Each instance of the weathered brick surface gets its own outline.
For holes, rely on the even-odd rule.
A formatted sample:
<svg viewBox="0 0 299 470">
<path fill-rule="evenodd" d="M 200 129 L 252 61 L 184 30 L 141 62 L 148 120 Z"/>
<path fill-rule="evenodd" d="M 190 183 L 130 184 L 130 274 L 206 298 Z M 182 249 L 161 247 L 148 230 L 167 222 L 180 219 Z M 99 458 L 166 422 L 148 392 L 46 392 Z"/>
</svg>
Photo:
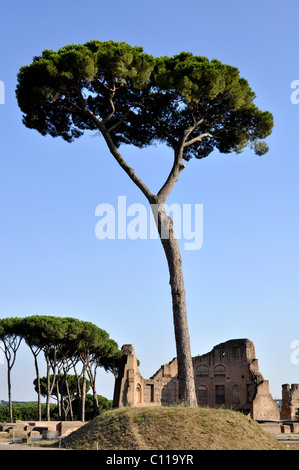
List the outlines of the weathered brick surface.
<svg viewBox="0 0 299 470">
<path fill-rule="evenodd" d="M 49 434 L 59 436 L 64 436 L 77 429 L 83 425 L 82 421 L 41 421 L 31 422 L 21 421 L 17 421 L 13 423 L 0 423 L 0 431 L 5 432 L 12 436 L 43 436 L 45 437 Z"/>
<path fill-rule="evenodd" d="M 258 361 L 255 356 L 255 349 L 253 343 L 247 339 L 239 339 L 225 342 L 215 346 L 211 352 L 193 358 L 196 391 L 199 405 L 213 407 L 226 407 L 244 411 L 256 420 L 271 420 L 275 421 L 280 419 L 280 412 L 269 391 L 269 382 L 265 381 L 259 370 Z M 176 403 L 179 398 L 178 393 L 177 358 L 162 366 L 150 379 L 143 379 L 138 369 L 135 353 L 132 345 L 124 345 L 123 349 L 124 355 L 115 384 L 114 397 L 114 407 L 152 405 L 150 406 L 168 405 Z"/>
<path fill-rule="evenodd" d="M 289 384 L 282 384 L 282 404 L 281 415 L 282 419 L 287 419 L 292 420 L 299 419 L 299 384 L 291 384 L 291 388 Z"/>
<path fill-rule="evenodd" d="M 281 424 L 278 422 L 264 422 L 260 423 L 260 425 L 264 430 L 271 434 L 272 434 L 276 435 L 281 433 Z"/>
</svg>

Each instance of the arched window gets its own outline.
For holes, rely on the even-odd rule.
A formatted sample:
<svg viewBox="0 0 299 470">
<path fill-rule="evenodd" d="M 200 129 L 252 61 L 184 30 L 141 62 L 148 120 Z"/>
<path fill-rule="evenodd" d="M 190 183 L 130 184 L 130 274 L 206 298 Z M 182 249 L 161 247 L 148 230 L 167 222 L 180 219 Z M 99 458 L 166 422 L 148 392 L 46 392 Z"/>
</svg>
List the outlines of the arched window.
<svg viewBox="0 0 299 470">
<path fill-rule="evenodd" d="M 199 365 L 196 369 L 196 373 L 201 376 L 208 376 L 209 374 L 209 370 L 207 366 L 205 365 Z"/>
<path fill-rule="evenodd" d="M 137 403 L 141 403 L 141 385 L 138 383 L 136 387 L 136 401 Z"/>
<path fill-rule="evenodd" d="M 202 385 L 198 387 L 198 404 L 199 406 L 203 406 L 208 404 L 208 392 L 207 387 L 206 387 Z"/>
<path fill-rule="evenodd" d="M 225 404 L 225 386 L 223 385 L 216 385 L 215 388 L 215 403 L 219 405 Z"/>
<path fill-rule="evenodd" d="M 217 377 L 225 377 L 226 371 L 225 367 L 222 365 L 217 365 L 214 370 L 214 375 Z"/>
</svg>

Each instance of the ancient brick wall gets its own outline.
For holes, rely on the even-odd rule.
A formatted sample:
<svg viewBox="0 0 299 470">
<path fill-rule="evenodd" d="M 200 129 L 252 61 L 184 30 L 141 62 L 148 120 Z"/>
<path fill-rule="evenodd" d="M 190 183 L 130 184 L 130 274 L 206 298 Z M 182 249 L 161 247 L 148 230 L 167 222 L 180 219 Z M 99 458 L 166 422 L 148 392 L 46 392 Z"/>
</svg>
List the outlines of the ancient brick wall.
<svg viewBox="0 0 299 470">
<path fill-rule="evenodd" d="M 220 407 L 232 408 L 249 414 L 257 420 L 279 420 L 280 416 L 278 408 L 269 391 L 269 383 L 265 381 L 259 370 L 258 361 L 255 356 L 255 349 L 253 343 L 247 339 L 239 339 L 225 342 L 215 346 L 211 352 L 193 358 L 196 391 L 199 406 Z M 114 400 L 114 407 L 131 406 L 158 406 L 175 404 L 179 398 L 178 393 L 177 358 L 162 366 L 150 379 L 143 379 L 138 369 L 136 357 L 132 345 L 125 345 L 123 348 L 124 356 L 115 385 Z"/>
<path fill-rule="evenodd" d="M 289 420 L 299 419 L 299 384 L 291 384 L 291 388 L 289 384 L 282 384 L 282 402 L 281 415 L 282 419 L 291 419 Z"/>
<path fill-rule="evenodd" d="M 249 413 L 252 411 L 252 400 L 255 393 L 255 383 L 253 379 L 252 371 L 258 371 L 258 362 L 255 357 L 254 344 L 248 340 L 232 340 L 225 343 L 215 346 L 210 353 L 193 358 L 195 377 L 195 386 L 197 391 L 199 404 L 212 407 L 223 406 L 242 410 Z"/>
<path fill-rule="evenodd" d="M 256 390 L 256 394 L 253 400 L 252 405 L 252 413 L 251 415 L 254 420 L 279 421 L 280 417 L 280 413 L 276 403 L 272 397 L 269 391 L 269 381 L 264 380 L 257 386 Z"/>
<path fill-rule="evenodd" d="M 84 425 L 83 421 L 35 421 L 33 422 L 29 421 L 25 421 L 17 420 L 12 423 L 0 423 L 0 432 L 6 432 L 10 435 L 19 436 L 29 436 L 33 437 L 43 436 L 47 436 L 49 433 L 58 436 L 63 436 L 63 437 Z"/>
</svg>

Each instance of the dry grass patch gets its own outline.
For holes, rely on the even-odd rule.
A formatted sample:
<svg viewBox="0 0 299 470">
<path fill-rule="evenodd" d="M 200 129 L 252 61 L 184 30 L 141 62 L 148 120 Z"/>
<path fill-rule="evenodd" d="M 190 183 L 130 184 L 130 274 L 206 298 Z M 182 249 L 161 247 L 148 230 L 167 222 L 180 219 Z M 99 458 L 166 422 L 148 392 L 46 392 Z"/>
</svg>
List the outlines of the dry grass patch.
<svg viewBox="0 0 299 470">
<path fill-rule="evenodd" d="M 283 450 L 287 448 L 265 431 L 256 423 L 242 414 L 234 411 L 221 409 L 193 408 L 181 406 L 168 407 L 125 408 L 108 411 L 88 423 L 62 440 L 62 447 L 77 449 L 122 450 Z"/>
</svg>

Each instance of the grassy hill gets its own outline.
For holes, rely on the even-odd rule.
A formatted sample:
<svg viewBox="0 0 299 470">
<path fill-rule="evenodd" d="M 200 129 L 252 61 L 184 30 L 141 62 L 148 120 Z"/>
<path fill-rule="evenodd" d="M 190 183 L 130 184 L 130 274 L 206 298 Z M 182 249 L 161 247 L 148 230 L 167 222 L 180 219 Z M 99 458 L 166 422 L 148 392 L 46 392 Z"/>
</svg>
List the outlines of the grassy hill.
<svg viewBox="0 0 299 470">
<path fill-rule="evenodd" d="M 193 408 L 178 406 L 174 407 L 163 407 L 125 408 L 112 410 L 105 412 L 62 440 L 62 447 L 80 450 L 98 449 L 103 450 L 284 450 L 285 446 L 277 441 L 274 437 L 264 431 L 258 424 L 242 414 L 234 411 L 221 409 Z"/>
</svg>

